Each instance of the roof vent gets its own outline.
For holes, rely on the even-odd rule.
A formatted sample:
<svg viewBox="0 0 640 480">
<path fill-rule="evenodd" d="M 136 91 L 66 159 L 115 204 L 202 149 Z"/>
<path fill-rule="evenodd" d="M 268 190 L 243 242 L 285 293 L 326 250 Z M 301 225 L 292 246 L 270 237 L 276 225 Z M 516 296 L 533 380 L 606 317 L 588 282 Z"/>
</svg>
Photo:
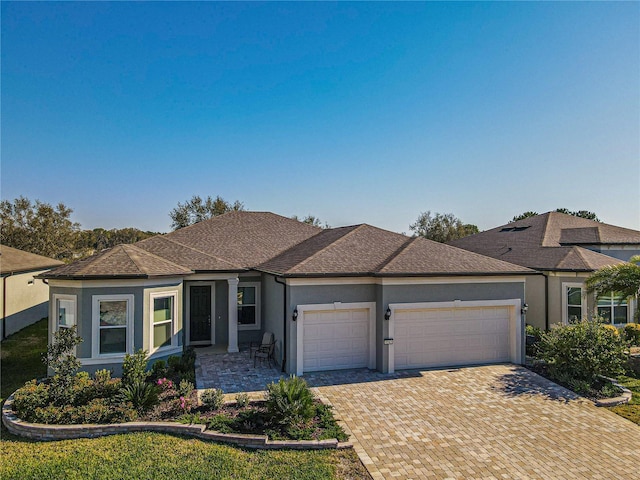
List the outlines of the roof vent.
<svg viewBox="0 0 640 480">
<path fill-rule="evenodd" d="M 518 227 L 505 227 L 500 230 L 500 232 L 517 232 L 525 230 L 531 227 L 529 226 L 520 226 Z"/>
</svg>

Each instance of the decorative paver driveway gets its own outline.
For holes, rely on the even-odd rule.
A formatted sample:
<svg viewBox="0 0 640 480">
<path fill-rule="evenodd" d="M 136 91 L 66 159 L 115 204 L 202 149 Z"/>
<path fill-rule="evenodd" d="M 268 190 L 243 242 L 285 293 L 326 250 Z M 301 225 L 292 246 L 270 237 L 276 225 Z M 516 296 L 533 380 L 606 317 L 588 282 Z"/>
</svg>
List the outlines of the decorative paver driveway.
<svg viewBox="0 0 640 480">
<path fill-rule="evenodd" d="M 374 478 L 453 479 L 608 479 L 638 478 L 640 472 L 640 427 L 565 390 L 521 367 L 509 364 L 446 370 L 400 372 L 391 376 L 363 370 L 304 375 L 308 382 L 317 387 L 320 397 L 332 404 L 336 414 L 346 425 L 358 454 Z"/>
</svg>

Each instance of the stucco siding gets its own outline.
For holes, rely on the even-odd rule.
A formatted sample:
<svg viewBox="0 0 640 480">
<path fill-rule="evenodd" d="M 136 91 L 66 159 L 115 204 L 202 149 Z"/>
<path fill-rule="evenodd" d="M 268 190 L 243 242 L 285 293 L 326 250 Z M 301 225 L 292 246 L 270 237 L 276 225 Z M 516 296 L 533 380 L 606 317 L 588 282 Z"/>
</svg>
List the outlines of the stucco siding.
<svg viewBox="0 0 640 480">
<path fill-rule="evenodd" d="M 546 327 L 546 302 L 545 285 L 546 283 L 544 275 L 526 276 L 525 291 L 525 301 L 528 305 L 528 311 L 526 317 L 526 323 L 544 330 Z"/>
<path fill-rule="evenodd" d="M 48 270 L 35 271 L 3 276 L 0 282 L 0 310 L 4 315 L 4 321 L 0 323 L 0 339 L 8 336 L 48 316 L 49 286 L 41 280 L 33 277 Z"/>
<path fill-rule="evenodd" d="M 282 366 L 284 333 L 283 304 L 283 299 L 285 286 L 276 282 L 273 275 L 264 274 L 262 278 L 262 297 L 263 301 L 262 305 L 263 315 L 262 319 L 263 331 L 273 333 L 276 340 L 276 345 L 274 355 L 276 362 Z"/>
</svg>

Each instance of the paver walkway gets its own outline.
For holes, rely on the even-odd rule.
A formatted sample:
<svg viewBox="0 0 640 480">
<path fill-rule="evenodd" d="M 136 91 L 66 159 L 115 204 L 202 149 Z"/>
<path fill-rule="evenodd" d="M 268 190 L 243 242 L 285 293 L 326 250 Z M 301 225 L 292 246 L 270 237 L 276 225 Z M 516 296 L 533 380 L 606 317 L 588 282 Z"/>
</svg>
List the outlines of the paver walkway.
<svg viewBox="0 0 640 480">
<path fill-rule="evenodd" d="M 221 388 L 225 393 L 230 394 L 241 392 L 264 391 L 268 383 L 276 381 L 282 376 L 287 377 L 288 375 L 282 374 L 277 366 L 270 367 L 267 363 L 258 361 L 254 368 L 254 361 L 250 356 L 249 345 L 240 345 L 240 353 L 222 353 L 218 350 L 207 348 L 196 348 L 196 388 L 200 389 L 211 388 Z"/>
<path fill-rule="evenodd" d="M 334 406 L 335 413 L 346 425 L 355 449 L 374 479 L 609 479 L 640 478 L 640 429 L 637 425 L 593 404 L 521 367 L 509 364 L 446 370 L 400 372 L 391 376 L 363 370 L 304 375 L 309 383 L 316 386 L 321 398 Z"/>
</svg>

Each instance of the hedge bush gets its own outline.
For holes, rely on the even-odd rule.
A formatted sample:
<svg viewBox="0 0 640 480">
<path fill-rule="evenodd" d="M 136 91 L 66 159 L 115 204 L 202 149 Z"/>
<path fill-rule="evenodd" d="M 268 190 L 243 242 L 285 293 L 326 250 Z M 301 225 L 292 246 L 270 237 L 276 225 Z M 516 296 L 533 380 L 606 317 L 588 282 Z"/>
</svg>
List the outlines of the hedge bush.
<svg viewBox="0 0 640 480">
<path fill-rule="evenodd" d="M 627 356 L 625 352 L 625 343 L 617 331 L 609 328 L 597 318 L 593 320 L 583 320 L 570 325 L 552 327 L 550 331 L 543 334 L 538 345 L 538 358 L 545 361 L 548 374 L 552 377 L 559 380 L 569 378 L 574 380 L 587 382 L 591 385 L 596 383 L 600 375 L 607 376 L 615 376 L 623 373 Z"/>
</svg>

